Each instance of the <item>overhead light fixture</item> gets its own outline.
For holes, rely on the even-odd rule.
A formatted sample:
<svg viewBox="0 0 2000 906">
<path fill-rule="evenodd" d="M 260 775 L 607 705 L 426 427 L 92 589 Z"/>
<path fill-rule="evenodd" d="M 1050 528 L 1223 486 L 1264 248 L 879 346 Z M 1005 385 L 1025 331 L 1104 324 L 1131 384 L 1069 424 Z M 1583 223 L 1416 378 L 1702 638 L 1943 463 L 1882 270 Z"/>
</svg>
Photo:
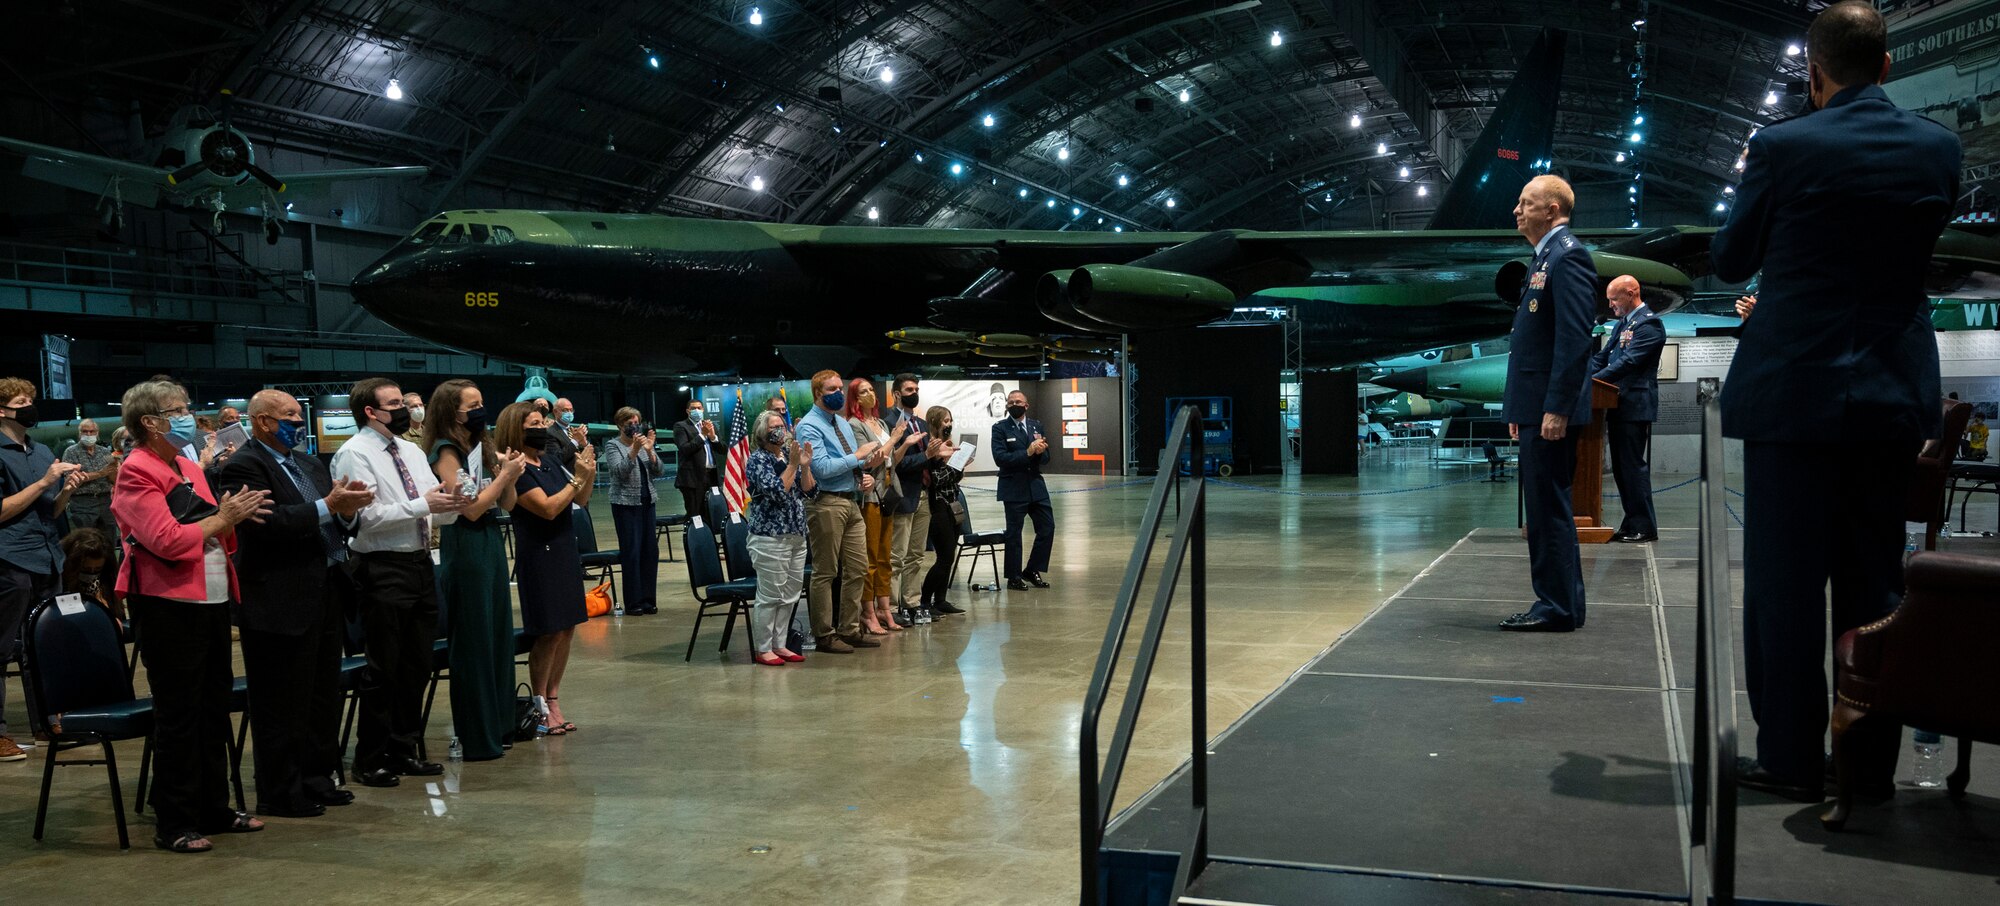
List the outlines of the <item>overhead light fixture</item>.
<svg viewBox="0 0 2000 906">
<path fill-rule="evenodd" d="M 1726 196 L 1735 194 L 1734 186 L 1724 186 L 1721 193 Z"/>
<path fill-rule="evenodd" d="M 1029 194 L 1029 190 L 1024 187 L 1018 190 L 1018 197 L 1025 199 Z"/>
<path fill-rule="evenodd" d="M 1379 156 L 1386 155 L 1390 152 L 1385 142 L 1378 142 L 1376 154 Z"/>
<path fill-rule="evenodd" d="M 603 146 L 603 150 L 608 153 L 616 152 L 615 143 L 615 135 L 611 133 L 607 133 L 607 139 Z"/>
<path fill-rule="evenodd" d="M 868 209 L 867 218 L 871 221 L 878 221 L 880 216 L 878 208 L 872 206 Z"/>
<path fill-rule="evenodd" d="M 1323 197 L 1323 202 L 1331 202 L 1331 193 L 1326 193 Z"/>
<path fill-rule="evenodd" d="M 1632 28 L 1637 29 L 1644 27 L 1647 23 L 1647 19 L 1640 18 L 1633 21 Z"/>
<path fill-rule="evenodd" d="M 1080 218 L 1082 214 L 1082 209 L 1078 206 L 1072 206 L 1072 214 L 1073 218 Z"/>
<path fill-rule="evenodd" d="M 1122 233 L 1123 229 L 1122 225 L 1113 225 L 1113 231 L 1118 233 Z"/>
<path fill-rule="evenodd" d="M 1165 207 L 1172 209 L 1176 207 L 1177 203 L 1176 199 L 1169 197 L 1165 202 Z"/>
<path fill-rule="evenodd" d="M 1052 209 L 1056 206 L 1056 200 L 1052 198 L 1047 199 L 1045 206 Z"/>
<path fill-rule="evenodd" d="M 1766 106 L 1776 105 L 1780 99 L 1778 94 L 1774 91 L 1769 91 L 1765 97 L 1764 102 Z"/>
<path fill-rule="evenodd" d="M 285 210 L 288 212 L 292 211 L 295 203 L 289 202 L 285 202 Z"/>
<path fill-rule="evenodd" d="M 1722 202 L 1717 202 L 1715 206 L 1715 212 L 1722 212 L 1726 210 L 1726 205 Z"/>
<path fill-rule="evenodd" d="M 884 84 L 890 84 L 894 82 L 896 76 L 892 67 L 884 65 L 879 74 L 879 80 Z"/>
<path fill-rule="evenodd" d="M 785 107 L 782 102 L 774 102 L 774 108 L 777 113 L 785 113 Z"/>
<path fill-rule="evenodd" d="M 1362 124 L 1362 117 L 1357 113 L 1350 116 L 1350 128 L 1358 129 Z"/>
<path fill-rule="evenodd" d="M 1399 169 L 1399 178 L 1408 179 L 1411 173 L 1409 166 L 1404 166 Z"/>
<path fill-rule="evenodd" d="M 1796 57 L 1802 52 L 1802 47 L 1798 44 L 1794 43 L 1788 45 L 1785 52 L 1787 56 Z"/>
<path fill-rule="evenodd" d="M 962 163 L 954 162 L 950 165 L 949 169 L 952 175 L 956 176 L 962 174 L 964 170 Z"/>
<path fill-rule="evenodd" d="M 1184 88 L 1179 92 L 1178 97 L 1179 101 L 1184 104 L 1188 103 L 1191 99 L 1190 92 Z"/>
<path fill-rule="evenodd" d="M 1635 115 L 1633 121 L 1633 125 L 1643 125 L 1645 119 L 1643 115 Z"/>
<path fill-rule="evenodd" d="M 1420 197 L 1425 197 L 1428 193 L 1428 187 L 1424 185 L 1419 185 L 1417 188 L 1417 195 Z"/>
<path fill-rule="evenodd" d="M 1642 139 L 1641 133 L 1634 131 L 1629 137 L 1628 141 L 1635 144 L 1640 143 Z"/>
<path fill-rule="evenodd" d="M 1058 160 L 1065 161 L 1069 159 L 1070 155 L 1069 149 L 1065 146 L 1059 148 L 1057 155 Z"/>
<path fill-rule="evenodd" d="M 925 159 L 924 155 L 920 152 L 915 152 L 914 158 L 917 163 L 923 163 Z"/>
<path fill-rule="evenodd" d="M 748 23 L 752 26 L 762 26 L 764 18 L 760 7 L 753 7 L 750 12 L 748 18 Z"/>
<path fill-rule="evenodd" d="M 660 58 L 655 54 L 649 52 L 647 60 L 648 64 L 651 68 L 656 70 L 661 68 Z"/>
<path fill-rule="evenodd" d="M 1628 187 L 1628 195 L 1636 195 L 1637 191 L 1637 185 L 1633 185 Z"/>
<path fill-rule="evenodd" d="M 1104 222 L 1104 218 L 1101 217 L 1096 218 L 1096 223 L 1101 226 Z"/>
<path fill-rule="evenodd" d="M 398 79 L 391 78 L 385 89 L 384 94 L 386 98 L 393 101 L 403 100 L 404 94 Z"/>
<path fill-rule="evenodd" d="M 991 113 L 984 115 L 982 121 L 982 125 L 987 128 L 993 128 L 997 122 Z"/>
<path fill-rule="evenodd" d="M 1639 222 L 1635 217 L 1630 223 L 1630 227 L 1635 228 L 1639 227 Z"/>
<path fill-rule="evenodd" d="M 1627 157 L 1625 153 L 1621 151 L 1616 154 L 1615 158 L 1615 162 L 1622 163 L 1626 161 Z"/>
<path fill-rule="evenodd" d="M 1129 178 L 1127 174 L 1120 173 L 1117 178 L 1117 186 L 1124 187 L 1129 184 Z"/>
<path fill-rule="evenodd" d="M 1280 31 L 1274 30 L 1270 36 L 1270 46 L 1275 47 L 1280 47 L 1283 43 L 1283 38 Z"/>
<path fill-rule="evenodd" d="M 831 126 L 833 133 L 837 135 L 843 133 L 843 128 L 840 122 L 834 121 Z"/>
<path fill-rule="evenodd" d="M 1743 159 L 1739 158 L 1734 165 L 1734 169 L 1740 171 L 1744 170 L 1746 165 Z"/>
<path fill-rule="evenodd" d="M 765 187 L 765 182 L 760 175 L 753 175 L 750 181 L 750 188 L 755 192 L 762 192 Z"/>
</svg>

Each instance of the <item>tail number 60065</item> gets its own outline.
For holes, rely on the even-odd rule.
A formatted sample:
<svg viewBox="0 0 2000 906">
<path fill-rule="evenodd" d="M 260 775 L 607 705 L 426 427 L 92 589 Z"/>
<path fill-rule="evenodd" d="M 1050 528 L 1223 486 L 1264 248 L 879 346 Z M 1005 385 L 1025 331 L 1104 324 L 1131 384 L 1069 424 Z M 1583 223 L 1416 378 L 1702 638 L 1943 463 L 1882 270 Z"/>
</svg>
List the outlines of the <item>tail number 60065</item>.
<svg viewBox="0 0 2000 906">
<path fill-rule="evenodd" d="M 466 307 L 498 307 L 500 303 L 498 292 L 469 292 L 465 294 L 464 300 Z"/>
</svg>

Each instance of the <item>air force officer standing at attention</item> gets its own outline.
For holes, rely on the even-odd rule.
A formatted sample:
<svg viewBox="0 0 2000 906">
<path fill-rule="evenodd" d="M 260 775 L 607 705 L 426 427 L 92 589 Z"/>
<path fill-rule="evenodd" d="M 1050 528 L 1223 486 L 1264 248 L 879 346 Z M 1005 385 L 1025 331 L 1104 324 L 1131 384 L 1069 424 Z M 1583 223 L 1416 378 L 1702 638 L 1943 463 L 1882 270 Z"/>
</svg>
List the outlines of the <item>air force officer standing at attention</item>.
<svg viewBox="0 0 2000 906">
<path fill-rule="evenodd" d="M 1657 526 L 1651 496 L 1648 445 L 1651 426 L 1657 416 L 1657 372 L 1665 338 L 1665 328 L 1658 315 L 1643 303 L 1638 281 L 1628 274 L 1612 279 L 1605 294 L 1617 320 L 1603 349 L 1591 359 L 1592 377 L 1618 386 L 1618 405 L 1606 413 L 1606 433 L 1612 458 L 1614 475 L 1624 517 L 1615 540 L 1634 544 L 1657 541 Z"/>
<path fill-rule="evenodd" d="M 1041 573 L 1048 569 L 1054 533 L 1052 503 L 1040 470 L 1049 460 L 1049 446 L 1039 422 L 1027 417 L 1028 400 L 1018 389 L 1006 395 L 1006 418 L 992 425 L 992 455 L 999 468 L 997 497 L 1005 508 L 1005 571 L 1009 590 L 1050 587 Z M 1023 521 L 1032 520 L 1037 538 L 1024 566 L 1021 554 Z"/>
<path fill-rule="evenodd" d="M 1892 612 L 1902 593 L 1903 516 L 1913 460 L 1922 442 L 1940 430 L 1940 364 L 1923 280 L 1932 252 L 1957 200 L 1962 147 L 1950 130 L 1894 105 L 1879 86 L 1889 71 L 1884 20 L 1869 2 L 1840 2 L 1822 11 L 1809 28 L 1808 72 L 1813 112 L 1763 128 L 1749 141 L 1737 205 L 1710 245 L 1716 273 L 1724 281 L 1741 282 L 1762 271 L 1760 296 L 1746 322 L 1720 398 L 1723 433 L 1744 440 L 1746 686 L 1758 729 L 1755 760 L 1738 759 L 1738 783 L 1800 801 L 1821 802 L 1828 712 L 1826 587 L 1831 583 L 1833 637 Z M 1900 728 L 1890 724 L 1850 738 L 1864 793 L 1889 794 Z"/>
<path fill-rule="evenodd" d="M 1527 182 L 1514 209 L 1518 230 L 1535 248 L 1513 325 L 1502 416 L 1520 446 L 1519 465 L 1535 605 L 1501 622 L 1503 631 L 1568 632 L 1584 626 L 1585 595 L 1571 501 L 1577 443 L 1576 427 L 1589 423 L 1590 334 L 1596 307 L 1596 271 L 1590 254 L 1566 227 L 1574 205 L 1574 190 L 1560 177 L 1541 175 Z"/>
</svg>

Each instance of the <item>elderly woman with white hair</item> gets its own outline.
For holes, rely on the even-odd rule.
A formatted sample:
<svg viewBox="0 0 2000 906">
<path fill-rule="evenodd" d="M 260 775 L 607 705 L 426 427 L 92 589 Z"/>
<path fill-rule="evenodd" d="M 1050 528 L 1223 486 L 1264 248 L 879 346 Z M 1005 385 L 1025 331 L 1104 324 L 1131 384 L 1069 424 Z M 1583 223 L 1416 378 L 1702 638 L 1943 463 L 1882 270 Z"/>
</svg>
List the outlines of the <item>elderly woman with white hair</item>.
<svg viewBox="0 0 2000 906">
<path fill-rule="evenodd" d="M 785 646 L 787 627 L 803 588 L 806 551 L 806 522 L 804 501 L 815 493 L 815 482 L 810 466 L 812 451 L 810 443 L 794 443 L 781 413 L 768 410 L 758 415 L 753 431 L 753 450 L 746 464 L 746 481 L 750 495 L 748 551 L 759 583 L 749 624 L 758 664 L 777 666 L 806 659 Z"/>
</svg>

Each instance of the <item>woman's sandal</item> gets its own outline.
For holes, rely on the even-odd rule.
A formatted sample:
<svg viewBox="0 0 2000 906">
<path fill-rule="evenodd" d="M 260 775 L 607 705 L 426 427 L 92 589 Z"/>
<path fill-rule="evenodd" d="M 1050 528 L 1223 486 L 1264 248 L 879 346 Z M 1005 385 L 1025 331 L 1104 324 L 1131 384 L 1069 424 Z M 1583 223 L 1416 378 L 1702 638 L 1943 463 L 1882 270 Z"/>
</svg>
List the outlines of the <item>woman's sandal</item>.
<svg viewBox="0 0 2000 906">
<path fill-rule="evenodd" d="M 194 831 L 184 831 L 172 839 L 156 834 L 153 841 L 157 848 L 180 854 L 206 853 L 212 850 L 212 843 L 203 835 Z"/>
<path fill-rule="evenodd" d="M 259 832 L 265 829 L 266 825 L 258 819 L 246 812 L 232 812 L 232 817 L 226 825 L 208 833 L 250 833 Z"/>
<path fill-rule="evenodd" d="M 565 735 L 568 733 L 574 732 L 578 729 L 576 725 L 570 722 L 565 721 L 559 727 L 555 726 L 550 727 L 550 735 Z M 558 700 L 555 696 L 547 697 L 547 701 L 553 702 Z"/>
</svg>

